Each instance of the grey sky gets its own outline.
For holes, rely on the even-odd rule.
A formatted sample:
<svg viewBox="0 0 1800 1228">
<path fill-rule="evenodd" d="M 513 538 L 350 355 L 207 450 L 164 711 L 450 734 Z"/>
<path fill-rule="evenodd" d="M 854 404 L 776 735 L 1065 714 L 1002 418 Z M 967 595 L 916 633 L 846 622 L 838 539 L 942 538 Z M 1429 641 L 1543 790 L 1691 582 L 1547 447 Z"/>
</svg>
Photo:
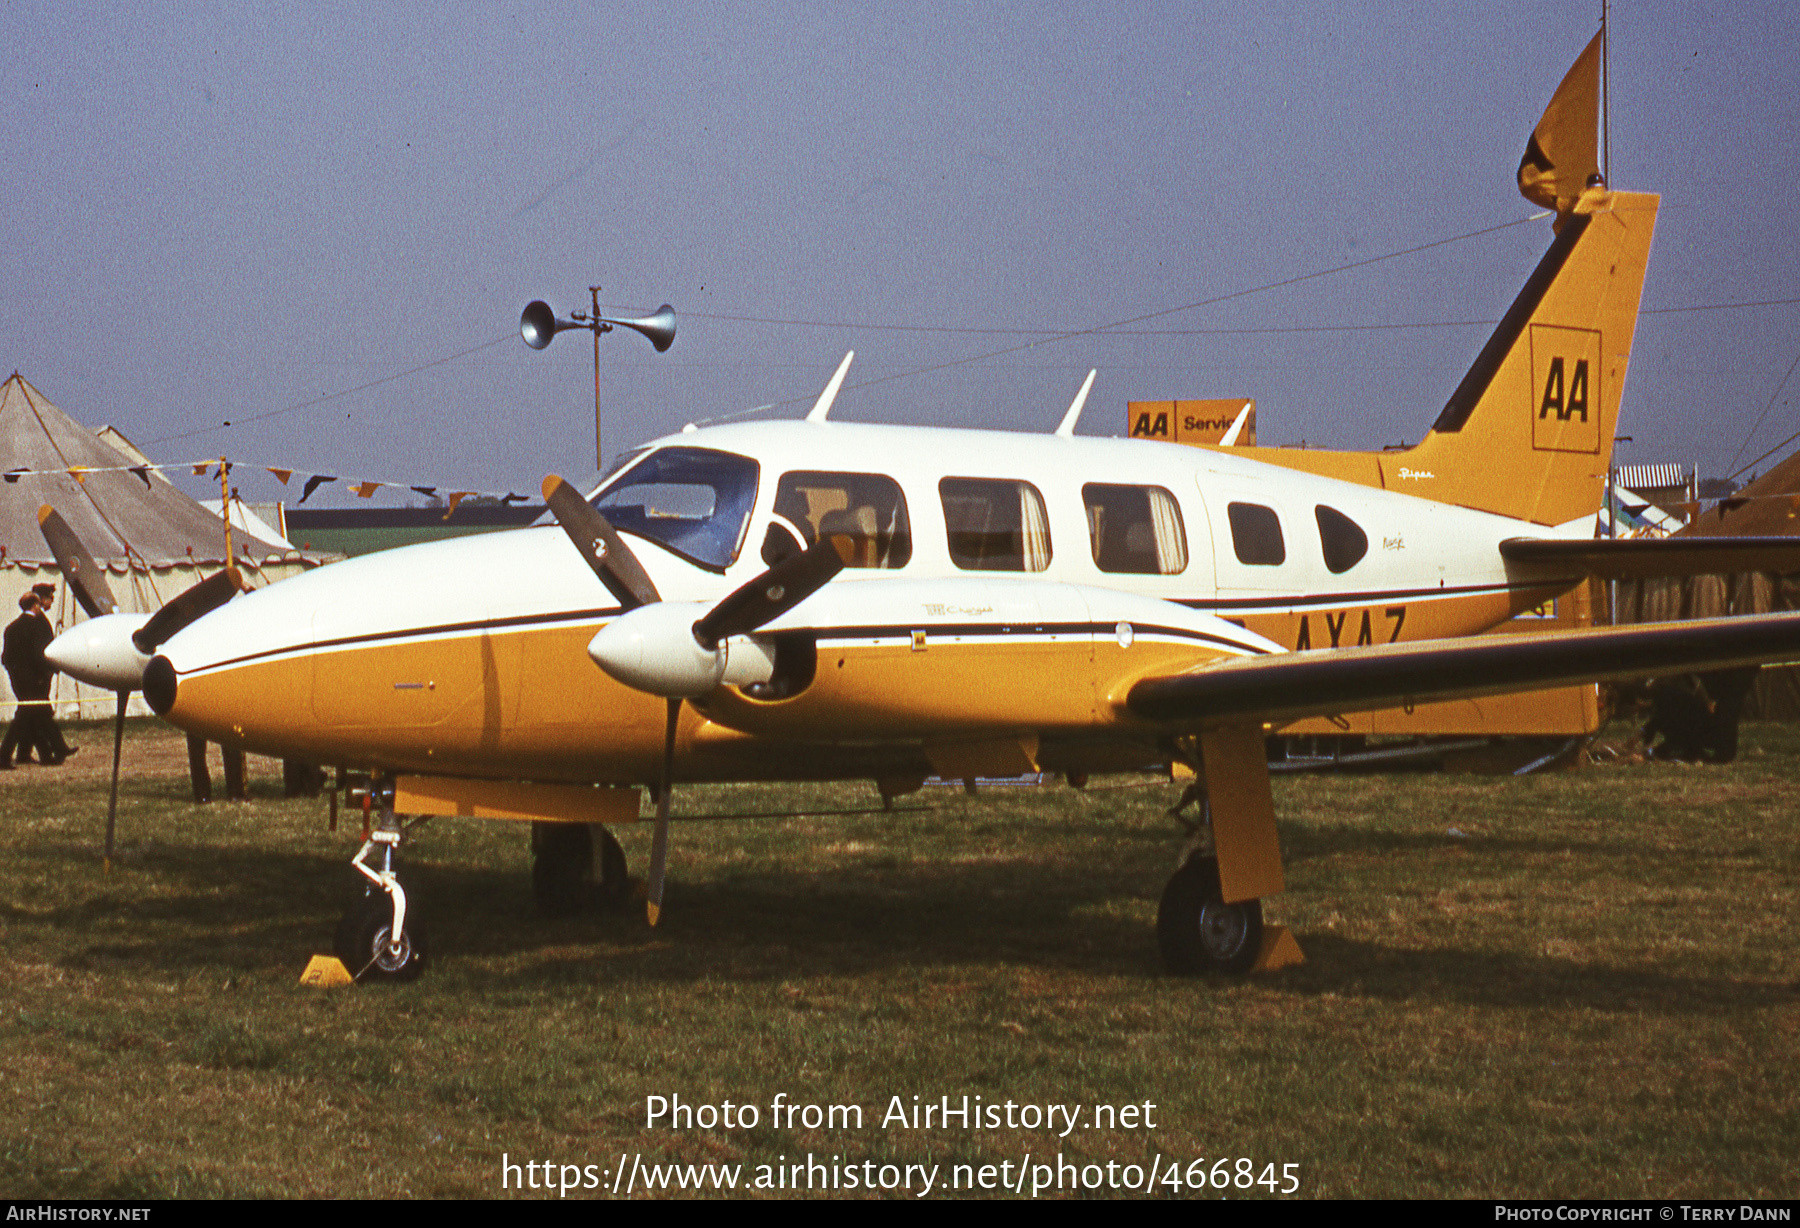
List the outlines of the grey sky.
<svg viewBox="0 0 1800 1228">
<path fill-rule="evenodd" d="M 1418 439 L 1485 338 L 1486 327 L 1172 334 L 1168 332 L 1495 320 L 1550 240 L 1546 221 L 1154 321 L 1155 335 L 1083 337 L 857 390 L 856 384 L 1021 345 L 1029 336 L 741 323 L 717 316 L 952 328 L 1079 329 L 1160 311 L 1527 217 L 1511 176 L 1544 102 L 1598 23 L 1596 3 L 1239 5 L 532 5 L 527 7 L 0 4 L 5 209 L 0 210 L 0 366 L 17 369 L 78 420 L 114 423 L 164 462 L 213 455 L 354 477 L 533 492 L 543 472 L 592 469 L 591 349 L 581 334 L 534 355 L 516 340 L 518 310 L 535 296 L 579 308 L 593 280 L 621 311 L 676 305 L 681 335 L 666 356 L 624 331 L 604 342 L 608 452 L 694 420 L 815 394 L 847 348 L 859 351 L 837 417 L 1051 430 L 1089 365 L 1101 368 L 1083 432 L 1119 432 L 1127 399 L 1255 395 L 1264 440 L 1359 448 Z M 1789 5 L 1750 5 L 1723 17 L 1676 3 L 1613 6 L 1612 182 L 1665 197 L 1644 304 L 1655 309 L 1798 297 L 1800 52 Z M 1800 349 L 1800 305 L 1645 315 L 1626 394 L 1624 460 L 1685 460 L 1724 473 L 1767 407 L 1743 460 L 1794 432 L 1800 376 L 1768 407 Z M 262 416 L 500 339 L 492 348 L 315 407 Z M 245 477 L 245 497 L 276 497 L 274 479 Z"/>
</svg>

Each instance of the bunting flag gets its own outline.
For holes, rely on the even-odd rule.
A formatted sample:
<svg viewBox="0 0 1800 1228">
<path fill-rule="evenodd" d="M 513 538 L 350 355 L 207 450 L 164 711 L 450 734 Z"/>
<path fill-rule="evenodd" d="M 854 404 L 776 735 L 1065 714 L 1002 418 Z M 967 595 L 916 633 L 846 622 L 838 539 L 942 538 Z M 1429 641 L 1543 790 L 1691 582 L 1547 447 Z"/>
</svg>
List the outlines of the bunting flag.
<svg viewBox="0 0 1800 1228">
<path fill-rule="evenodd" d="M 121 472 L 133 474 L 150 490 L 154 490 L 150 477 L 152 470 L 161 473 L 187 468 L 193 476 L 228 480 L 233 469 L 246 463 L 220 458 L 199 461 L 105 466 L 70 465 L 64 468 L 38 469 L 21 466 L 0 473 L 6 485 L 16 484 L 24 477 L 70 477 L 83 484 L 91 474 Z M 503 506 L 529 503 L 532 497 L 509 490 L 503 494 L 473 490 L 446 491 L 442 486 L 379 480 L 362 480 L 348 483 L 349 492 L 360 498 L 369 499 L 381 488 L 407 489 L 428 499 L 448 501 L 443 519 L 449 520 L 462 501 L 479 495 Z M 320 486 L 342 480 L 337 475 L 309 472 L 291 467 L 258 465 L 286 487 L 297 473 L 306 477 L 295 505 L 304 504 Z M 1738 507 L 1749 500 L 1737 499 L 1730 505 Z M 237 488 L 231 487 L 231 498 L 240 498 Z M 1800 508 L 1800 496 L 1795 496 L 1795 506 Z"/>
<path fill-rule="evenodd" d="M 336 476 L 320 474 L 310 476 L 304 486 L 299 503 L 303 504 L 310 495 L 322 484 L 337 481 Z"/>
</svg>

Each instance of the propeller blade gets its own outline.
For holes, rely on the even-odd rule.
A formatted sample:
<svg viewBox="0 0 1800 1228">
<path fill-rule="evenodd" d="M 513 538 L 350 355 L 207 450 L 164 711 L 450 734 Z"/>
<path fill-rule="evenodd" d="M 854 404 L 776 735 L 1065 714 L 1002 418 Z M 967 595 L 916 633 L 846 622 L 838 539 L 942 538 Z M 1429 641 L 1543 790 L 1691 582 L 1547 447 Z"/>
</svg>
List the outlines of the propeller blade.
<svg viewBox="0 0 1800 1228">
<path fill-rule="evenodd" d="M 60 569 L 77 601 L 90 618 L 116 612 L 117 604 L 105 579 L 103 569 L 96 563 L 79 538 L 54 508 L 43 504 L 38 513 L 40 529 Z"/>
<path fill-rule="evenodd" d="M 655 927 L 659 921 L 664 888 L 669 836 L 672 764 L 674 745 L 682 700 L 674 698 L 667 701 L 667 717 L 662 768 L 647 887 L 646 909 L 649 926 Z"/>
<path fill-rule="evenodd" d="M 550 510 L 590 567 L 626 610 L 660 602 L 660 595 L 637 559 L 605 518 L 572 486 L 556 474 L 543 479 L 542 491 Z"/>
<path fill-rule="evenodd" d="M 783 561 L 728 595 L 694 624 L 694 637 L 703 647 L 712 648 L 724 639 L 753 631 L 799 604 L 833 578 L 845 564 L 829 539 L 821 541 L 803 553 Z"/>
<path fill-rule="evenodd" d="M 118 691 L 113 749 L 111 784 L 105 834 L 103 873 L 110 873 L 110 864 L 113 852 L 118 795 L 123 730 L 130 691 Z"/>
<path fill-rule="evenodd" d="M 228 566 L 223 570 L 183 591 L 162 607 L 140 628 L 131 635 L 132 643 L 146 655 L 153 655 L 158 647 L 178 632 L 204 615 L 224 604 L 247 586 L 236 568 Z"/>
</svg>

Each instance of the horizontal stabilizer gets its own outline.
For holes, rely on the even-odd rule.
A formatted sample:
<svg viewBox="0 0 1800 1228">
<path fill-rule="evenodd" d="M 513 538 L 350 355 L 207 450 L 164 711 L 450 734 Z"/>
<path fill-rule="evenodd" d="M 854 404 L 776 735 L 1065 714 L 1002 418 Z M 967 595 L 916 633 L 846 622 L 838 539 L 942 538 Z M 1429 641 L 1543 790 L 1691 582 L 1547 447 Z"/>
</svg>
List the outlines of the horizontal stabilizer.
<svg viewBox="0 0 1800 1228">
<path fill-rule="evenodd" d="M 1555 570 L 1561 574 L 1588 576 L 1609 580 L 1752 572 L 1800 573 L 1800 537 L 1693 537 L 1679 536 L 1659 539 L 1548 539 L 1514 538 L 1500 542 L 1500 555 L 1510 563 Z"/>
<path fill-rule="evenodd" d="M 1252 717 L 1275 722 L 1390 706 L 1534 690 L 1576 684 L 1800 661 L 1800 612 L 1519 636 L 1496 636 L 1311 651 L 1253 658 L 1233 658 L 1187 674 L 1141 680 L 1128 692 L 1127 707 L 1134 715 L 1157 722 L 1191 726 Z"/>
</svg>

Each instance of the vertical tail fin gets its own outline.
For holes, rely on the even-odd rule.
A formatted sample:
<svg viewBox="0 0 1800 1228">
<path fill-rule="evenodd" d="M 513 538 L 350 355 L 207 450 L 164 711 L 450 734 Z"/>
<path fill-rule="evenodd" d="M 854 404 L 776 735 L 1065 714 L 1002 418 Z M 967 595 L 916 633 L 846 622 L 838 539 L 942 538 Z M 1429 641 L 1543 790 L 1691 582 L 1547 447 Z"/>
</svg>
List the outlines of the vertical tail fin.
<svg viewBox="0 0 1800 1228">
<path fill-rule="evenodd" d="M 1602 504 L 1659 198 L 1590 188 L 1558 221 L 1556 238 L 1422 441 L 1410 449 L 1374 453 L 1237 447 L 1232 452 L 1255 460 L 1551 525 L 1593 514 Z"/>
<path fill-rule="evenodd" d="M 1382 480 L 1388 488 L 1546 524 L 1556 524 L 1598 511 L 1603 498 L 1659 197 L 1589 189 L 1572 212 L 1562 217 L 1555 241 L 1455 391 L 1426 438 L 1416 448 L 1381 455 Z"/>
</svg>

